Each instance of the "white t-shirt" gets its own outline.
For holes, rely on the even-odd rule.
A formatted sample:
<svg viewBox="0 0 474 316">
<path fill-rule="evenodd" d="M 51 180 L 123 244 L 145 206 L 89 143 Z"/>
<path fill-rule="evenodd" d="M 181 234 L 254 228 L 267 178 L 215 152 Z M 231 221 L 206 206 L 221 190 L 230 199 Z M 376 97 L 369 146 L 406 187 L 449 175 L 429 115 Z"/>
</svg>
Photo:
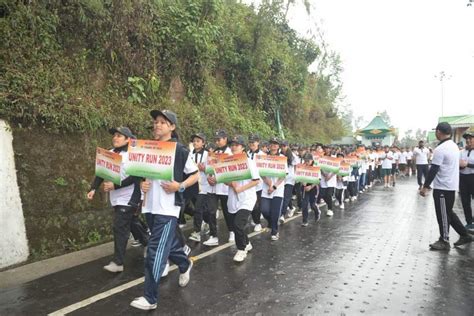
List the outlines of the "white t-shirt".
<svg viewBox="0 0 474 316">
<path fill-rule="evenodd" d="M 265 155 L 265 153 L 259 149 L 258 150 L 258 151 L 253 153 L 249 150 L 247 153 L 247 155 L 251 160 L 255 160 L 256 159 L 255 155 Z M 256 187 L 256 190 L 257 192 L 262 190 L 263 186 L 263 180 L 260 178 L 259 177 L 260 181 L 259 183 Z"/>
<path fill-rule="evenodd" d="M 382 168 L 385 169 L 391 169 L 392 167 L 392 160 L 388 158 L 393 158 L 393 154 L 390 150 L 388 153 L 384 153 L 386 152 L 380 154 L 378 158 L 382 160 Z"/>
<path fill-rule="evenodd" d="M 293 157 L 292 158 L 292 162 L 290 166 L 288 166 L 288 173 L 285 179 L 285 184 L 294 185 L 295 185 L 295 167 L 298 163 L 297 164 L 298 157 L 292 153 Z"/>
<path fill-rule="evenodd" d="M 474 164 L 474 150 L 471 150 L 470 153 L 469 152 L 469 150 L 463 149 L 460 153 L 460 159 L 469 161 L 468 162 L 468 164 Z M 474 174 L 474 168 L 464 167 L 466 168 L 460 169 L 460 173 L 463 174 Z"/>
<path fill-rule="evenodd" d="M 252 211 L 254 207 L 257 200 L 256 189 L 256 185 L 238 194 L 234 190 L 229 188 L 227 205 L 229 213 L 234 214 L 238 211 L 242 209 Z M 251 173 L 252 179 L 260 179 L 260 176 L 254 161 L 248 158 L 249 165 Z M 253 180 L 244 180 L 235 182 L 240 186 L 242 186 L 252 181 Z"/>
<path fill-rule="evenodd" d="M 424 147 L 425 148 L 421 149 L 418 147 L 416 147 L 413 152 L 413 155 L 416 160 L 416 164 L 419 165 L 423 165 L 428 164 L 428 158 L 430 153 L 428 148 Z"/>
<path fill-rule="evenodd" d="M 393 156 L 392 165 L 396 164 L 400 157 L 400 153 L 398 152 L 393 152 Z"/>
<path fill-rule="evenodd" d="M 412 160 L 413 158 L 413 152 L 412 151 L 408 151 L 407 154 L 407 158 L 406 156 L 407 160 Z"/>
<path fill-rule="evenodd" d="M 210 193 L 214 193 L 218 195 L 228 195 L 228 186 L 222 183 L 220 183 L 213 186 L 210 185 L 207 187 L 208 191 L 206 192 Z M 232 151 L 231 151 L 230 147 L 226 147 L 225 151 L 223 152 L 229 155 L 232 155 Z M 219 151 L 216 151 L 216 153 L 219 153 Z"/>
<path fill-rule="evenodd" d="M 369 154 L 369 166 L 371 166 L 373 171 L 375 168 L 375 164 L 378 156 L 377 155 L 375 152 L 373 152 Z"/>
<path fill-rule="evenodd" d="M 332 175 L 334 175 L 327 181 L 326 182 L 325 175 L 326 174 L 321 173 L 321 179 L 320 184 L 321 188 L 335 188 L 337 185 L 337 175 L 332 173 L 326 173 L 327 176 Z"/>
<path fill-rule="evenodd" d="M 455 191 L 459 189 L 459 149 L 457 145 L 450 139 L 439 144 L 434 151 L 433 156 L 432 164 L 440 166 L 438 173 L 437 173 L 433 182 L 433 188 L 440 190 Z"/>
<path fill-rule="evenodd" d="M 399 159 L 399 163 L 402 164 L 407 164 L 407 152 L 403 151 L 400 155 Z"/>
<path fill-rule="evenodd" d="M 282 197 L 283 199 L 284 194 L 284 190 L 285 180 L 284 180 L 276 187 L 278 188 L 271 193 L 273 194 L 268 194 L 268 189 L 269 189 L 268 185 L 264 182 L 263 184 L 262 191 L 262 198 L 267 198 L 271 199 L 274 197 Z M 271 180 L 274 186 L 280 179 L 281 178 L 274 177 L 266 177 Z M 288 174 L 288 167 L 286 163 L 285 168 L 285 173 Z M 280 154 L 279 154 L 279 156 L 285 156 Z"/>
<path fill-rule="evenodd" d="M 134 190 L 134 184 L 114 190 L 110 191 L 110 201 L 112 206 L 128 206 L 132 195 Z M 120 175 L 122 181 L 129 176 L 125 172 L 125 167 L 124 167 L 128 160 L 128 152 L 122 151 L 119 153 L 122 157 L 121 169 L 121 173 Z M 114 150 L 109 150 L 112 151 Z"/>
<path fill-rule="evenodd" d="M 205 150 L 200 151 L 202 152 L 194 153 L 191 151 L 189 155 L 193 161 L 196 165 L 200 163 L 207 164 L 208 152 L 209 151 Z M 210 186 L 207 180 L 207 176 L 204 171 L 200 171 L 199 174 L 199 194 L 207 194 L 207 193 L 209 189 L 208 187 Z"/>
<path fill-rule="evenodd" d="M 149 213 L 169 216 L 173 216 L 179 218 L 180 210 L 180 206 L 175 206 L 175 192 L 169 194 L 161 187 L 161 183 L 167 182 L 162 180 L 151 180 L 150 190 L 146 193 L 145 198 L 144 206 L 142 208 L 142 213 Z M 189 155 L 185 163 L 184 172 L 186 174 L 190 174 L 199 170 L 196 165 L 193 161 Z"/>
</svg>

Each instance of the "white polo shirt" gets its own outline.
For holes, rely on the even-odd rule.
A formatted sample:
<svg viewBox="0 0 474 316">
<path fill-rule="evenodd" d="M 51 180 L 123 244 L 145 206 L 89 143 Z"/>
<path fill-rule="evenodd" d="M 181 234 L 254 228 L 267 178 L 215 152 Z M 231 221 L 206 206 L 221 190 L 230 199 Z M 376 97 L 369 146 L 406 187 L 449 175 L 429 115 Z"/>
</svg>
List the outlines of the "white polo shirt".
<svg viewBox="0 0 474 316">
<path fill-rule="evenodd" d="M 272 194 L 268 194 L 268 189 L 269 189 L 268 185 L 264 182 L 263 184 L 262 191 L 262 198 L 267 198 L 271 199 L 274 197 L 279 197 L 283 198 L 284 194 L 284 192 L 285 180 L 283 180 L 277 188 L 277 189 L 272 192 Z M 280 180 L 280 178 L 274 177 L 266 177 L 271 180 L 274 186 L 276 182 Z M 288 174 L 288 167 L 286 163 L 285 166 L 285 173 Z M 280 154 L 277 156 L 285 156 L 281 154 Z"/>
<path fill-rule="evenodd" d="M 474 149 L 469 151 L 470 150 L 463 149 L 460 153 L 460 159 L 468 162 L 468 164 L 474 164 Z M 470 174 L 474 174 L 474 168 L 464 167 L 466 168 L 460 169 L 460 173 L 463 174 L 467 175 Z"/>
<path fill-rule="evenodd" d="M 285 184 L 294 185 L 295 185 L 295 167 L 298 163 L 297 164 L 298 157 L 293 152 L 292 154 L 292 161 L 290 166 L 288 166 L 288 173 L 285 179 Z"/>
<path fill-rule="evenodd" d="M 180 210 L 180 206 L 175 206 L 175 192 L 167 194 L 160 184 L 167 182 L 162 180 L 151 180 L 151 184 L 150 189 L 145 196 L 145 201 L 141 211 L 144 213 L 149 213 L 169 216 L 173 216 L 179 218 Z M 184 174 L 190 174 L 195 172 L 199 170 L 196 165 L 193 161 L 189 155 L 185 163 Z"/>
<path fill-rule="evenodd" d="M 413 152 L 412 151 L 408 151 L 407 154 L 407 160 L 412 160 L 413 156 Z"/>
<path fill-rule="evenodd" d="M 207 164 L 208 152 L 207 150 L 203 150 L 200 152 L 196 153 L 190 152 L 190 157 L 196 165 L 200 163 Z M 209 184 L 207 180 L 207 176 L 204 171 L 200 171 L 199 174 L 199 194 L 207 194 Z"/>
<path fill-rule="evenodd" d="M 110 191 L 110 202 L 112 206 L 129 206 L 129 202 L 133 193 L 134 189 L 134 184 L 114 190 Z M 121 171 L 120 176 L 122 181 L 129 176 L 125 172 L 125 167 L 124 167 L 128 160 L 128 152 L 122 151 L 118 153 L 122 156 Z M 114 150 L 109 150 L 112 152 Z"/>
<path fill-rule="evenodd" d="M 399 163 L 402 164 L 407 164 L 407 152 L 403 151 L 405 152 L 403 152 L 400 154 Z"/>
<path fill-rule="evenodd" d="M 255 155 L 267 155 L 264 152 L 259 149 L 258 150 L 258 151 L 253 153 L 249 150 L 247 153 L 247 155 L 251 160 L 255 160 L 256 159 Z M 261 178 L 259 176 L 260 181 L 258 185 L 256 186 L 256 190 L 257 192 L 262 190 L 263 186 L 263 182 Z"/>
<path fill-rule="evenodd" d="M 257 200 L 256 190 L 256 186 L 255 186 L 237 194 L 233 189 L 229 188 L 227 205 L 229 213 L 234 214 L 243 209 L 244 210 L 252 211 L 254 207 Z M 249 158 L 248 159 L 252 179 L 260 179 L 260 176 L 254 161 Z M 247 184 L 253 180 L 248 180 L 236 181 L 238 186 L 242 186 Z"/>
<path fill-rule="evenodd" d="M 443 142 L 437 146 L 433 153 L 433 157 L 432 164 L 440 166 L 438 173 L 437 173 L 433 182 L 433 188 L 440 190 L 455 191 L 459 189 L 459 149 L 457 145 L 450 139 Z"/>
<path fill-rule="evenodd" d="M 392 165 L 396 164 L 397 162 L 400 158 L 400 153 L 398 152 L 393 152 L 393 156 Z"/>
<path fill-rule="evenodd" d="M 416 165 L 424 165 L 428 164 L 428 158 L 430 153 L 428 148 L 424 147 L 425 148 L 421 149 L 418 147 L 416 147 L 413 152 L 413 155 L 416 160 Z"/>
</svg>

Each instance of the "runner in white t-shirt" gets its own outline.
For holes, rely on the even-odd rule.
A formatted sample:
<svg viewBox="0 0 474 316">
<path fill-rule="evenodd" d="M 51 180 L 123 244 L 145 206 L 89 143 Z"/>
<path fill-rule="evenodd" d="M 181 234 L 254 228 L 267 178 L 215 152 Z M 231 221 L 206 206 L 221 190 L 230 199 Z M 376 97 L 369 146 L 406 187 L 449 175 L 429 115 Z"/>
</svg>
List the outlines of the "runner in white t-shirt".
<svg viewBox="0 0 474 316">
<path fill-rule="evenodd" d="M 248 223 L 248 220 L 257 200 L 256 187 L 260 181 L 260 177 L 254 161 L 247 157 L 251 174 L 251 179 L 226 183 L 229 187 L 228 200 L 228 209 L 230 216 L 235 235 L 235 239 L 237 250 L 233 260 L 237 262 L 242 262 L 247 257 L 247 253 L 253 249 L 245 229 Z M 245 140 L 243 136 L 237 134 L 230 142 L 231 151 L 233 155 L 241 153 L 244 153 Z"/>
<path fill-rule="evenodd" d="M 413 154 L 413 158 L 415 162 L 416 166 L 417 179 L 419 187 L 419 190 L 421 190 L 423 182 L 423 176 L 426 181 L 426 178 L 428 174 L 429 166 L 428 161 L 430 154 L 430 152 L 428 148 L 424 147 L 424 141 L 419 141 L 419 146 L 414 149 Z"/>
<path fill-rule="evenodd" d="M 179 280 L 179 286 L 183 287 L 188 284 L 193 263 L 188 257 L 176 232 L 180 210 L 184 203 L 183 193 L 186 188 L 191 186 L 199 180 L 198 168 L 189 156 L 189 151 L 186 146 L 177 142 L 174 164 L 173 181 L 149 180 L 142 183 L 142 189 L 146 194 L 142 210 L 146 217 L 151 233 L 147 248 L 145 263 L 144 295 L 133 300 L 130 305 L 138 309 L 147 310 L 156 309 L 158 299 L 160 278 L 165 268 L 168 259 L 177 265 L 180 273 Z M 154 138 L 161 141 L 177 141 L 176 129 L 178 122 L 176 114 L 168 110 L 154 110 L 149 113 L 153 116 L 154 130 Z M 184 180 L 184 174 L 188 174 L 188 178 Z"/>
<path fill-rule="evenodd" d="M 384 187 L 387 188 L 390 186 L 390 179 L 391 175 L 393 166 L 392 165 L 393 157 L 393 153 L 389 150 L 389 146 L 384 146 L 384 153 L 379 154 L 379 158 L 382 162 L 381 164 L 382 172 L 382 176 L 384 179 Z"/>
<path fill-rule="evenodd" d="M 473 238 L 469 234 L 467 230 L 463 225 L 456 214 L 453 210 L 456 192 L 459 188 L 459 169 L 460 163 L 458 146 L 451 140 L 452 129 L 449 123 L 442 122 L 437 125 L 435 133 L 437 138 L 440 142 L 434 151 L 432 163 L 429 173 L 419 195 L 426 196 L 429 190 L 431 182 L 433 185 L 433 196 L 440 235 L 439 240 L 429 245 L 432 250 L 450 250 L 449 235 L 449 226 L 452 226 L 460 236 L 459 240 L 454 243 L 454 246 L 458 246 L 472 242 Z"/>
</svg>

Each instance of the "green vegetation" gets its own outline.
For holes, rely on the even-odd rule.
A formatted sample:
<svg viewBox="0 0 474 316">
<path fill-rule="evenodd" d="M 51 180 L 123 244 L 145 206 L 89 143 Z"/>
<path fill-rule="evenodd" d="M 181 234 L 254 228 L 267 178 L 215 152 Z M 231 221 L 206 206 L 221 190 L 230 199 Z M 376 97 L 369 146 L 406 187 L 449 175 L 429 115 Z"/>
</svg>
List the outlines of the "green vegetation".
<svg viewBox="0 0 474 316">
<path fill-rule="evenodd" d="M 89 132 L 117 125 L 129 125 L 140 137 L 147 137 L 150 125 L 148 111 L 153 108 L 170 108 L 177 112 L 181 121 L 180 134 L 184 138 L 199 130 L 209 133 L 219 126 L 238 133 L 258 132 L 265 137 L 277 134 L 280 123 L 287 138 L 300 141 L 328 141 L 343 134 L 344 128 L 336 105 L 340 92 L 339 74 L 341 70 L 338 56 L 325 51 L 324 45 L 300 37 L 288 26 L 285 16 L 289 2 L 281 1 L 263 1 L 259 8 L 249 7 L 234 0 L 133 0 L 115 1 L 109 0 L 29 1 L 0 0 L 1 71 L 0 94 L 0 116 L 19 128 L 38 126 L 51 132 Z M 308 66 L 316 61 L 319 65 L 315 73 L 308 73 Z"/>
</svg>

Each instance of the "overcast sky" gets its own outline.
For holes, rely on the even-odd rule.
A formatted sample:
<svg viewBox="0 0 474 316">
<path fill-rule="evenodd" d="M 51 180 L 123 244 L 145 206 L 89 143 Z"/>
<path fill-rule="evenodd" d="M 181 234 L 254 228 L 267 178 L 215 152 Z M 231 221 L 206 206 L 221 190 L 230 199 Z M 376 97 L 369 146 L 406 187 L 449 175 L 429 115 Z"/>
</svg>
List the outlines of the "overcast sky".
<svg viewBox="0 0 474 316">
<path fill-rule="evenodd" d="M 368 121 L 379 111 L 387 110 L 395 127 L 399 127 L 402 132 L 408 129 L 432 129 L 441 113 L 441 82 L 434 76 L 443 70 L 447 74 L 444 84 L 444 115 L 474 114 L 474 6 L 467 7 L 468 0 L 398 0 L 394 1 L 376 0 L 312 0 L 312 10 L 310 18 L 302 5 L 292 7 L 289 13 L 290 25 L 303 35 L 314 34 L 315 22 L 320 28 L 329 47 L 340 54 L 344 69 L 342 76 L 347 103 L 350 103 L 356 116 L 361 115 Z"/>
<path fill-rule="evenodd" d="M 340 54 L 344 69 L 342 76 L 347 103 L 351 104 L 355 116 L 362 116 L 369 122 L 378 111 L 387 110 L 394 126 L 400 128 L 401 132 L 408 129 L 432 129 L 441 113 L 441 83 L 435 76 L 444 70 L 447 76 L 444 82 L 444 115 L 474 114 L 474 6 L 467 7 L 468 0 L 398 0 L 394 1 L 376 0 L 311 0 L 312 10 L 310 18 L 302 5 L 293 6 L 289 12 L 290 26 L 303 35 L 314 34 L 315 22 L 321 29 L 330 48 Z M 302 0 L 295 0 L 302 4 Z"/>
</svg>

